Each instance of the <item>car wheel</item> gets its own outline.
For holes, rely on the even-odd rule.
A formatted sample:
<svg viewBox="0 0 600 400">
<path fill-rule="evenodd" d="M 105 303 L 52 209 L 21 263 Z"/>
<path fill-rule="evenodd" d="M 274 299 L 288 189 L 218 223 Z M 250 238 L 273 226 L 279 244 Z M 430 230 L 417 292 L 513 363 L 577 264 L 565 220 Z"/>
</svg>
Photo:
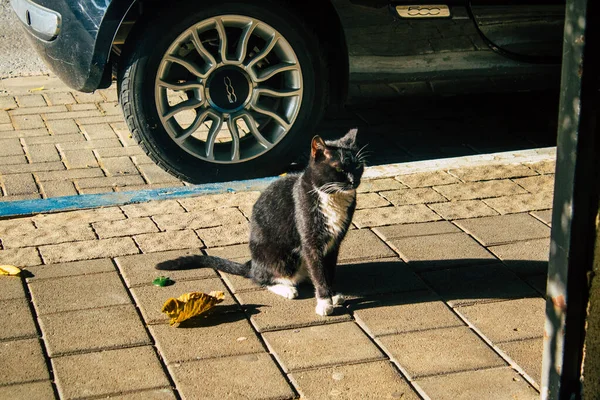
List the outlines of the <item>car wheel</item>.
<svg viewBox="0 0 600 400">
<path fill-rule="evenodd" d="M 187 2 L 173 10 L 164 12 L 136 26 L 125 46 L 119 74 L 119 98 L 129 127 L 144 151 L 162 168 L 183 180 L 194 183 L 239 179 L 279 173 L 300 153 L 308 151 L 308 142 L 327 102 L 328 86 L 324 57 L 315 33 L 307 24 L 281 5 L 270 1 L 247 3 L 221 1 L 217 3 Z"/>
</svg>

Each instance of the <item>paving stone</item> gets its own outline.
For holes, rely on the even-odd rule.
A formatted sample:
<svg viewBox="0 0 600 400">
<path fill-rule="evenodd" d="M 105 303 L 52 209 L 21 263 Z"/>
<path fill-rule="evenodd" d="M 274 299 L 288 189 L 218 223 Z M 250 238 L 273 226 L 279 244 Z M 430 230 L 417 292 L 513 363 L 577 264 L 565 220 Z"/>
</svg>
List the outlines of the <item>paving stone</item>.
<svg viewBox="0 0 600 400">
<path fill-rule="evenodd" d="M 472 182 L 477 181 L 497 179 L 503 179 L 519 177 L 526 177 L 538 174 L 535 171 L 522 164 L 514 164 L 512 165 L 481 165 L 473 167 L 469 167 L 449 170 L 449 173 L 457 177 L 463 181 L 468 181 Z"/>
<path fill-rule="evenodd" d="M 436 222 L 430 222 L 414 224 L 402 224 L 389 226 L 377 227 L 373 229 L 374 232 L 388 242 L 393 239 L 400 238 L 418 236 L 434 235 L 439 234 L 461 232 L 456 226 L 449 222 L 445 221 L 438 221 Z"/>
<path fill-rule="evenodd" d="M 46 138 L 51 137 L 48 129 L 44 128 L 38 128 L 34 129 L 30 129 L 11 131 L 7 131 L 2 133 L 2 137 L 7 138 L 27 138 L 31 139 L 36 138 Z M 0 127 L 2 126 L 0 123 Z M 0 131 L 2 131 L 1 127 Z"/>
<path fill-rule="evenodd" d="M 60 145 L 61 150 L 67 151 L 68 150 L 96 150 L 102 148 L 113 148 L 121 146 L 120 142 L 116 139 L 104 139 L 102 140 L 89 141 L 81 142 L 75 142 L 65 143 Z"/>
<path fill-rule="evenodd" d="M 358 193 L 357 198 L 357 202 L 356 209 L 374 208 L 381 207 L 385 207 L 391 205 L 388 201 L 376 193 Z"/>
<path fill-rule="evenodd" d="M 336 274 L 334 287 L 350 299 L 355 298 L 372 295 L 418 290 L 425 289 L 424 283 L 402 261 L 397 258 L 372 261 L 365 261 L 354 263 L 340 265 L 336 270 Z"/>
<path fill-rule="evenodd" d="M 179 182 L 179 179 L 169 174 L 163 170 L 155 164 L 146 164 L 138 166 L 140 171 L 146 180 L 150 183 L 160 183 Z"/>
<path fill-rule="evenodd" d="M 83 225 L 73 225 L 75 226 L 46 229 L 38 229 L 32 232 L 28 232 L 17 235 L 3 235 L 3 244 L 6 249 L 31 246 L 36 246 L 84 240 L 95 239 L 95 235 L 90 227 Z"/>
<path fill-rule="evenodd" d="M 0 96 L 0 109 L 6 110 L 9 109 L 17 108 L 17 104 L 12 96 Z"/>
<path fill-rule="evenodd" d="M 359 228 L 398 224 L 403 223 L 410 223 L 434 221 L 442 219 L 425 205 L 421 204 L 395 207 L 385 207 L 374 209 L 357 210 L 354 215 L 353 222 Z"/>
<path fill-rule="evenodd" d="M 81 169 L 72 169 L 61 171 L 49 171 L 47 170 L 39 172 L 35 174 L 40 182 L 51 181 L 57 181 L 70 180 L 82 178 L 97 177 L 103 177 L 104 175 L 103 171 L 99 168 L 83 168 Z"/>
<path fill-rule="evenodd" d="M 2 238 L 11 235 L 21 235 L 21 234 L 34 232 L 36 229 L 32 221 L 27 217 L 18 218 L 1 220 L 0 221 L 0 238 Z"/>
<path fill-rule="evenodd" d="M 341 245 L 338 260 L 341 262 L 366 259 L 376 259 L 394 257 L 397 255 L 387 245 L 370 230 L 353 230 L 347 233 L 346 237 Z"/>
<path fill-rule="evenodd" d="M 133 237 L 143 253 L 157 252 L 162 251 L 182 249 L 203 248 L 203 243 L 192 230 L 184 230 L 182 231 L 175 231 L 141 234 Z"/>
<path fill-rule="evenodd" d="M 106 114 L 111 115 L 122 115 L 122 112 L 118 102 L 115 99 L 115 101 L 100 103 L 99 104 L 100 109 Z"/>
<path fill-rule="evenodd" d="M 48 198 L 53 197 L 70 196 L 77 195 L 77 190 L 72 182 L 64 181 L 53 181 L 49 182 L 43 183 L 39 186 L 41 187 L 40 191 Z"/>
<path fill-rule="evenodd" d="M 495 400 L 506 399 L 535 400 L 539 398 L 539 394 L 519 375 L 510 368 L 495 368 L 492 369 L 464 372 L 421 379 L 416 382 L 432 399 L 447 400 L 460 400 L 483 399 Z"/>
<path fill-rule="evenodd" d="M 154 201 L 143 203 L 126 205 L 121 207 L 122 209 L 129 218 L 151 216 L 162 214 L 180 214 L 185 212 L 185 210 L 176 200 L 167 200 L 165 201 Z M 171 217 L 176 219 L 179 217 Z"/>
<path fill-rule="evenodd" d="M 85 103 L 87 104 L 74 104 L 68 105 L 69 110 L 72 111 L 77 111 L 92 110 L 96 110 L 99 108 L 95 105 L 97 104 L 89 103 Z"/>
<path fill-rule="evenodd" d="M 64 277 L 53 279 L 36 280 L 29 283 L 32 299 L 36 307 L 38 315 L 96 308 L 116 305 L 131 304 L 130 300 L 116 272 L 108 272 L 89 275 L 84 275 Z"/>
<path fill-rule="evenodd" d="M 139 318 L 133 305 L 124 305 L 87 310 L 71 311 L 67 313 L 57 313 L 40 317 L 40 324 L 45 340 L 49 356 L 54 357 L 71 353 L 77 353 L 104 350 L 152 344 Z"/>
<path fill-rule="evenodd" d="M 197 233 L 205 244 L 205 245 L 209 247 L 233 245 L 234 244 L 247 243 L 249 240 L 249 224 L 244 224 L 227 225 L 211 228 L 195 230 Z"/>
<path fill-rule="evenodd" d="M 148 285 L 157 277 L 161 275 L 168 275 L 174 282 L 218 277 L 212 268 L 202 268 L 187 270 L 161 271 L 154 268 L 160 262 L 177 259 L 179 257 L 201 254 L 200 250 L 176 250 L 157 253 L 143 254 L 119 257 L 115 259 L 128 287 Z"/>
<path fill-rule="evenodd" d="M 80 125 L 87 124 L 93 124 L 108 123 L 123 122 L 123 115 L 103 115 L 98 117 L 76 117 L 76 119 Z"/>
<path fill-rule="evenodd" d="M 518 184 L 531 193 L 536 193 L 545 192 L 552 193 L 554 190 L 554 174 L 551 175 L 546 175 L 527 177 L 528 178 L 513 179 L 513 183 L 514 182 Z"/>
<path fill-rule="evenodd" d="M 253 206 L 260 195 L 260 192 L 238 192 L 233 194 L 229 193 L 212 195 L 206 195 L 195 197 L 180 199 L 179 202 L 187 211 L 196 211 L 220 208 L 236 207 L 249 206 Z"/>
<path fill-rule="evenodd" d="M 141 218 L 130 218 L 123 220 L 97 222 L 92 224 L 94 230 L 100 239 L 122 236 L 127 236 L 136 235 L 153 232 L 158 232 L 158 229 L 151 219 L 147 217 Z"/>
<path fill-rule="evenodd" d="M 27 277 L 27 282 L 43 279 L 50 279 L 74 276 L 95 274 L 105 272 L 115 272 L 115 267 L 110 259 L 106 258 L 104 259 L 99 259 L 73 262 L 57 264 L 53 264 L 37 266 L 27 268 L 31 275 Z"/>
<path fill-rule="evenodd" d="M 554 160 L 552 161 L 541 161 L 533 163 L 529 163 L 525 165 L 532 169 L 541 174 L 555 174 L 556 164 Z"/>
<path fill-rule="evenodd" d="M 17 165 L 8 165 L 1 168 L 0 169 L 2 173 L 7 175 L 11 174 L 30 173 L 36 173 L 36 177 L 40 171 L 48 171 L 52 172 L 66 170 L 62 162 L 50 162 L 48 163 L 23 164 Z"/>
<path fill-rule="evenodd" d="M 471 306 L 458 308 L 457 312 L 472 323 L 475 326 L 488 338 L 494 343 L 526 339 L 534 337 L 540 337 L 543 335 L 545 316 L 545 300 L 541 298 L 526 298 Z"/>
<path fill-rule="evenodd" d="M 24 153 L 22 146 L 18 138 L 12 138 L 10 139 L 0 139 L 0 156 L 4 157 L 5 156 L 19 155 L 23 155 Z"/>
<path fill-rule="evenodd" d="M 6 194 L 11 195 L 18 195 L 36 193 L 39 191 L 33 177 L 31 174 L 13 174 L 11 175 L 7 175 L 2 178 L 4 182 L 4 186 L 6 190 Z"/>
<path fill-rule="evenodd" d="M 463 322 L 435 295 L 429 291 L 418 291 L 374 297 L 351 303 L 350 306 L 357 321 L 368 334 L 373 337 L 385 335 L 447 327 L 464 326 Z"/>
<path fill-rule="evenodd" d="M 537 338 L 499 344 L 500 349 L 505 353 L 523 369 L 539 386 L 541 382 L 543 347 L 543 338 Z"/>
<path fill-rule="evenodd" d="M 82 189 L 106 187 L 130 186 L 135 185 L 140 185 L 144 184 L 144 180 L 138 175 L 131 175 L 127 176 L 100 177 L 92 178 L 85 178 L 77 180 L 77 186 Z"/>
<path fill-rule="evenodd" d="M 194 291 L 208 293 L 212 291 L 221 291 L 225 292 L 225 298 L 223 302 L 218 304 L 212 311 L 216 314 L 240 310 L 221 281 L 220 278 L 209 278 L 205 279 L 186 281 L 177 281 L 174 285 L 163 287 L 159 287 L 151 285 L 134 287 L 131 291 L 135 299 L 136 303 L 142 314 L 146 324 L 155 324 L 168 323 L 169 318 L 160 311 L 166 300 L 172 297 L 177 298 L 183 294 Z"/>
<path fill-rule="evenodd" d="M 42 264 L 42 261 L 39 255 L 38 250 L 34 247 L 26 247 L 24 248 L 10 249 L 4 250 L 0 250 L 0 263 L 5 264 L 9 264 L 16 265 L 20 267 L 34 266 Z"/>
<path fill-rule="evenodd" d="M 4 385 L 22 383 L 49 379 L 49 375 L 44 357 L 38 339 L 27 339 L 25 340 L 20 340 L 4 342 L 0 342 L 0 388 Z"/>
<path fill-rule="evenodd" d="M 23 140 L 29 146 L 44 144 L 53 144 L 67 142 L 81 142 L 86 140 L 81 134 L 77 133 L 71 133 L 73 134 L 57 135 L 52 135 L 38 136 L 28 137 Z"/>
<path fill-rule="evenodd" d="M 449 327 L 451 328 L 432 329 L 423 331 L 384 336 L 378 339 L 387 353 L 391 356 L 392 360 L 404 369 L 412 380 L 423 376 L 443 374 L 474 369 L 486 368 L 505 365 L 504 361 L 495 353 L 473 332 L 467 327 Z"/>
<path fill-rule="evenodd" d="M 406 189 L 380 192 L 378 193 L 396 206 L 431 203 L 446 202 L 447 199 L 430 188 L 419 188 L 415 189 Z"/>
<path fill-rule="evenodd" d="M 453 307 L 515 298 L 536 297 L 535 293 L 531 288 L 502 265 L 472 266 L 421 273 L 421 277 L 426 280 L 435 291 L 439 294 Z"/>
<path fill-rule="evenodd" d="M 513 182 L 507 179 L 505 180 L 499 180 L 461 183 L 442 186 L 434 186 L 434 189 L 447 198 L 454 200 L 466 200 L 505 196 L 508 195 L 523 194 L 527 193 L 525 190 Z"/>
<path fill-rule="evenodd" d="M 88 210 L 82 210 L 51 214 L 41 214 L 37 215 L 32 218 L 38 228 L 43 229 L 48 227 L 67 226 L 77 224 L 87 224 L 100 221 L 124 219 L 125 217 L 118 207 L 109 207 L 105 208 L 101 208 Z"/>
<path fill-rule="evenodd" d="M 390 240 L 389 243 L 401 256 L 409 265 L 414 270 L 420 271 L 476 264 L 488 264 L 497 262 L 496 258 L 483 247 L 465 233 L 450 233 L 429 236 L 407 237 Z"/>
<path fill-rule="evenodd" d="M 105 123 L 101 124 L 81 125 L 81 130 L 86 136 L 88 140 L 94 140 L 109 139 L 117 137 L 115 133 L 109 124 Z"/>
<path fill-rule="evenodd" d="M 421 398 L 389 363 L 385 361 L 380 361 L 361 364 L 339 366 L 309 371 L 303 371 L 291 374 L 290 378 L 300 393 L 302 399 L 322 399 L 332 397 L 339 399 L 391 399 L 416 400 Z"/>
<path fill-rule="evenodd" d="M 167 364 L 186 361 L 239 355 L 264 352 L 263 346 L 248 322 L 244 313 L 238 312 L 231 312 L 214 315 L 202 315 L 181 323 L 177 329 L 166 324 L 154 325 L 149 326 L 150 331 L 154 338 L 160 354 Z"/>
<path fill-rule="evenodd" d="M 54 135 L 79 134 L 80 130 L 78 126 L 73 119 L 64 119 L 60 120 L 54 120 L 46 121 L 46 124 L 50 132 Z"/>
<path fill-rule="evenodd" d="M 118 100 L 118 96 L 116 88 L 116 85 L 113 83 L 110 88 L 98 90 L 98 92 L 102 94 L 106 101 L 113 102 L 117 102 Z"/>
<path fill-rule="evenodd" d="M 56 93 L 52 92 L 49 92 L 44 94 L 44 95 L 48 101 L 48 104 L 52 105 L 63 104 L 72 104 L 76 102 L 71 93 L 65 92 L 60 92 Z"/>
<path fill-rule="evenodd" d="M 520 276 L 527 275 L 533 275 L 546 274 L 547 272 L 550 248 L 550 239 L 536 239 L 538 240 L 523 241 L 497 246 L 492 246 L 487 248 L 499 258 L 514 272 Z"/>
<path fill-rule="evenodd" d="M 64 105 L 46 106 L 44 102 L 44 106 L 24 107 L 16 109 L 10 111 L 11 116 L 29 115 L 40 114 L 44 114 L 58 112 L 64 112 L 68 110 Z"/>
<path fill-rule="evenodd" d="M 138 391 L 125 394 L 120 394 L 118 397 L 119 400 L 176 400 L 175 394 L 173 392 L 170 388 L 161 388 L 150 390 Z M 114 395 L 110 397 L 115 397 Z"/>
<path fill-rule="evenodd" d="M 66 166 L 70 169 L 89 168 L 98 167 L 98 162 L 96 158 L 91 150 L 63 150 L 62 153 Z M 89 178 L 92 179 L 99 179 L 97 178 Z M 85 180 L 84 178 L 79 181 Z"/>
<path fill-rule="evenodd" d="M 94 188 L 78 189 L 79 194 L 101 194 L 115 192 L 117 188 L 98 187 L 100 188 Z"/>
<path fill-rule="evenodd" d="M 161 230 L 166 230 L 199 229 L 224 225 L 247 224 L 248 222 L 242 213 L 236 208 L 220 208 L 220 209 L 191 212 L 175 216 L 169 215 L 159 215 L 152 218 L 157 224 Z"/>
<path fill-rule="evenodd" d="M 552 220 L 552 211 L 550 208 L 549 210 L 545 210 L 537 211 L 532 212 L 531 215 L 550 226 L 551 226 Z"/>
<path fill-rule="evenodd" d="M 377 179 L 367 180 L 362 181 L 360 185 L 357 190 L 358 193 L 376 192 L 384 190 L 394 190 L 401 189 L 405 188 L 405 186 L 392 178 L 385 178 L 381 179 Z"/>
<path fill-rule="evenodd" d="M 296 397 L 294 393 L 275 364 L 267 354 L 252 354 L 240 356 L 220 358 L 182 363 L 168 366 L 182 398 L 191 399 L 220 400 L 226 398 L 236 399 L 240 398 L 253 399 L 291 399 Z M 233 371 L 237 371 L 235 379 L 231 379 Z M 222 384 L 228 382 L 227 386 Z"/>
<path fill-rule="evenodd" d="M 10 166 L 12 166 L 16 164 L 27 164 L 27 160 L 25 156 L 23 155 L 19 155 L 15 156 L 4 156 L 0 158 L 0 169 L 0 173 L 5 174 L 11 172 L 6 172 L 11 169 Z"/>
<path fill-rule="evenodd" d="M 127 156 L 132 156 L 144 154 L 140 147 L 117 147 L 113 148 L 103 148 L 96 150 L 96 153 L 102 158 L 122 157 Z"/>
<path fill-rule="evenodd" d="M 5 110 L 0 109 L 0 124 L 10 124 L 11 122 L 8 112 L 4 111 Z"/>
<path fill-rule="evenodd" d="M 516 214 L 512 215 L 495 216 L 472 219 L 458 220 L 454 222 L 464 230 L 471 234 L 482 243 L 487 246 L 507 243 L 525 240 L 543 238 L 548 238 L 550 234 L 550 228 L 528 214 Z"/>
<path fill-rule="evenodd" d="M 6 123 L 2 123 L 4 124 L 0 124 L 0 132 L 14 131 L 14 128 L 12 124 Z"/>
<path fill-rule="evenodd" d="M 4 300 L 0 301 L 0 309 L 2 309 L 6 323 L 0 333 L 0 340 L 15 339 L 19 339 L 37 337 L 37 331 L 29 307 L 27 300 L 23 298 L 16 298 L 18 299 Z M 0 287 L 3 287 L 4 280 L 0 280 Z"/>
<path fill-rule="evenodd" d="M 37 381 L 39 382 L 21 383 L 17 385 L 5 386 L 0 386 L 0 398 L 14 400 L 39 400 L 54 399 L 54 393 L 50 381 Z"/>
<path fill-rule="evenodd" d="M 96 103 L 105 101 L 105 100 L 101 95 L 98 91 L 91 93 L 72 92 L 73 95 L 78 103 Z"/>
<path fill-rule="evenodd" d="M 464 201 L 456 201 L 432 204 L 428 206 L 445 219 L 450 220 L 465 218 L 473 218 L 485 216 L 497 215 L 498 213 L 480 200 L 468 200 Z"/>
<path fill-rule="evenodd" d="M 383 354 L 370 341 L 357 325 L 351 322 L 340 323 L 263 333 L 263 337 L 285 372 L 296 371 L 311 368 L 329 366 L 340 364 L 365 362 L 384 358 Z"/>
<path fill-rule="evenodd" d="M 92 396 L 101 397 L 108 397 L 123 392 L 164 387 L 169 387 L 169 383 L 151 346 L 112 350 L 54 358 L 52 362 L 55 374 L 57 387 L 61 398 L 70 399 Z"/>
<path fill-rule="evenodd" d="M 137 154 L 139 155 L 132 156 L 132 160 L 136 165 L 155 164 L 155 162 L 145 154 Z"/>
<path fill-rule="evenodd" d="M 26 95 L 16 96 L 15 98 L 20 108 L 21 107 L 43 107 L 47 105 L 45 100 L 42 95 L 34 94 L 30 95 Z"/>
<path fill-rule="evenodd" d="M 41 198 L 41 195 L 37 193 L 33 193 L 31 194 L 13 195 L 9 195 L 1 197 L 0 198 L 0 202 L 9 202 L 13 201 L 30 200 L 36 200 Z"/>
<path fill-rule="evenodd" d="M 12 117 L 14 127 L 17 129 L 28 129 L 45 128 L 45 124 L 40 115 L 36 114 L 31 115 L 21 115 Z M 54 114 L 50 114 L 48 115 L 62 114 L 60 113 L 56 113 Z"/>
<path fill-rule="evenodd" d="M 122 175 L 139 174 L 138 170 L 129 157 L 111 157 L 107 158 L 101 159 L 100 163 L 108 173 L 110 175 L 116 175 L 114 176 Z"/>
<path fill-rule="evenodd" d="M 45 263 L 48 264 L 72 261 L 85 260 L 97 258 L 112 257 L 134 254 L 138 254 L 139 250 L 132 239 L 128 237 L 118 238 L 94 240 L 90 240 L 75 242 L 52 245 L 40 246 L 39 250 Z"/>
<path fill-rule="evenodd" d="M 519 213 L 536 210 L 546 209 L 552 207 L 553 195 L 543 192 L 541 193 L 516 195 L 512 196 L 507 196 L 483 200 L 487 205 L 493 208 L 501 214 L 508 214 Z"/>
<path fill-rule="evenodd" d="M 324 317 L 320 316 L 315 313 L 316 300 L 314 296 L 314 291 L 310 285 L 304 285 L 299 288 L 300 296 L 292 300 L 284 298 L 269 291 L 265 290 L 252 291 L 238 294 L 236 296 L 246 311 L 250 316 L 251 321 L 256 330 L 260 332 L 294 328 L 331 323 L 350 320 L 351 318 L 344 307 L 336 307 L 333 315 Z M 292 314 L 294 318 L 289 318 Z"/>
<path fill-rule="evenodd" d="M 444 171 L 435 171 L 429 172 L 418 173 L 398 176 L 395 178 L 409 187 L 413 188 L 437 186 L 458 183 L 459 181 L 457 178 L 451 175 Z"/>
</svg>

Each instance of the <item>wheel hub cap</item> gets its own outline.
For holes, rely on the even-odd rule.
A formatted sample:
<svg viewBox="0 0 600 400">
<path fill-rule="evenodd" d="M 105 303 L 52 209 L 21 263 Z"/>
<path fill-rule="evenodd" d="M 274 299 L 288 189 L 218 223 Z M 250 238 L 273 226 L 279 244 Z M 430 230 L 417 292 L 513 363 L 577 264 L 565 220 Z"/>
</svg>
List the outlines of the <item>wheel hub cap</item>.
<svg viewBox="0 0 600 400">
<path fill-rule="evenodd" d="M 235 67 L 222 67 L 215 71 L 210 77 L 207 82 L 206 97 L 209 102 L 216 110 L 226 113 L 232 113 L 238 111 L 243 108 L 250 98 L 251 92 L 251 83 L 249 77 L 242 69 Z"/>
</svg>

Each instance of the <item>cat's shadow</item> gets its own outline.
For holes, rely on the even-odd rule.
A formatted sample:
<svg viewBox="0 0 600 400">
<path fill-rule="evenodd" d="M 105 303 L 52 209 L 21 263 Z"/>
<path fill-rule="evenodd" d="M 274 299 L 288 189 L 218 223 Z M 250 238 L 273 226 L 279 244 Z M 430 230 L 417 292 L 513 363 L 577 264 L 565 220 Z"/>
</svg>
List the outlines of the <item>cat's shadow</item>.
<svg viewBox="0 0 600 400">
<path fill-rule="evenodd" d="M 177 328 L 184 328 L 182 329 L 194 328 L 211 327 L 230 324 L 238 321 L 245 320 L 251 315 L 260 313 L 259 309 L 266 306 L 265 305 L 253 304 L 245 304 L 243 307 L 243 311 L 237 304 L 229 304 L 231 305 L 218 306 L 200 315 L 191 318 L 180 323 Z"/>
</svg>

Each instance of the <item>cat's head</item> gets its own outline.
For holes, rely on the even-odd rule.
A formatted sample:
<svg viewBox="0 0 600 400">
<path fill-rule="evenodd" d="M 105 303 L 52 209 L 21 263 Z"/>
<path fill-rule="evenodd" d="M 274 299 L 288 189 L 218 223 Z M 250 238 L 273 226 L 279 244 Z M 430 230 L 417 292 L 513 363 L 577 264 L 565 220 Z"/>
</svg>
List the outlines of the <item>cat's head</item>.
<svg viewBox="0 0 600 400">
<path fill-rule="evenodd" d="M 310 166 L 314 184 L 321 190 L 328 193 L 332 193 L 353 190 L 357 188 L 359 184 L 364 170 L 365 154 L 363 150 L 358 148 L 356 141 L 357 129 L 351 129 L 347 134 L 338 140 L 330 141 L 324 141 L 321 137 L 316 136 L 312 139 L 311 148 L 311 155 Z"/>
</svg>

